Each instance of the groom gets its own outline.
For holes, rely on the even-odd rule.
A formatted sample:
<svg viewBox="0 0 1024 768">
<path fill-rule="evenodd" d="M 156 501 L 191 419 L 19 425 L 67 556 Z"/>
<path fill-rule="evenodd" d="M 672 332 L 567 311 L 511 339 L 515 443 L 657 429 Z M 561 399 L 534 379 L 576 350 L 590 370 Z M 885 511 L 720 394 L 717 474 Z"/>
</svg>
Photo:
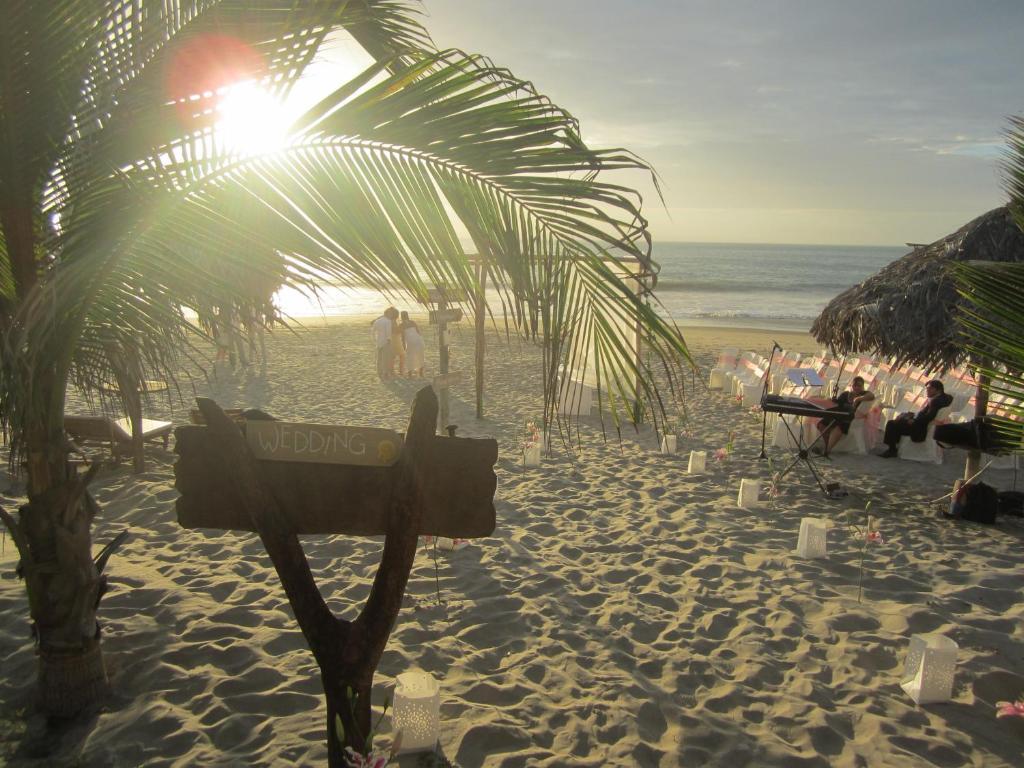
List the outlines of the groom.
<svg viewBox="0 0 1024 768">
<path fill-rule="evenodd" d="M 926 383 L 927 400 L 923 408 L 916 415 L 909 412 L 902 413 L 896 418 L 890 420 L 886 426 L 883 439 L 888 448 L 884 453 L 880 454 L 882 458 L 891 458 L 897 456 L 899 439 L 904 435 L 909 436 L 913 442 L 923 442 L 927 434 L 927 428 L 940 409 L 951 404 L 954 398 L 944 392 L 944 386 L 940 380 L 932 380 Z"/>
</svg>

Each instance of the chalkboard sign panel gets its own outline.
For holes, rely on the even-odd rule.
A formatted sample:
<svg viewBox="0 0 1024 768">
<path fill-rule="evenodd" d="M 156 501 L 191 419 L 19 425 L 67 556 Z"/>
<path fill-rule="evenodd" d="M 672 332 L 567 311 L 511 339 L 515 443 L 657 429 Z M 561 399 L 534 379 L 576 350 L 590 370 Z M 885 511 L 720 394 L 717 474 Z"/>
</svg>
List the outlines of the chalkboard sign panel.
<svg viewBox="0 0 1024 768">
<path fill-rule="evenodd" d="M 289 528 L 297 534 L 343 534 L 363 536 L 384 535 L 388 530 L 388 517 L 398 483 L 400 466 L 363 466 L 260 459 L 259 464 L 260 482 L 276 500 Z M 498 456 L 497 442 L 491 439 L 456 438 L 435 436 L 430 439 L 418 483 L 422 496 L 423 512 L 418 533 L 455 538 L 472 538 L 492 535 L 496 521 L 493 501 L 497 480 L 493 468 Z M 182 426 L 175 431 L 175 450 L 179 457 L 175 465 L 176 487 L 180 494 L 175 506 L 181 527 L 244 531 L 256 530 L 230 481 L 232 469 L 222 438 L 201 426 Z M 255 422 L 249 419 L 245 427 L 251 430 Z"/>
<path fill-rule="evenodd" d="M 363 466 L 390 466 L 396 462 L 403 442 L 401 435 L 393 430 L 355 426 L 322 425 L 276 421 L 251 421 L 246 422 L 246 436 L 249 447 L 255 457 L 266 460 L 328 464 L 345 464 Z"/>
</svg>

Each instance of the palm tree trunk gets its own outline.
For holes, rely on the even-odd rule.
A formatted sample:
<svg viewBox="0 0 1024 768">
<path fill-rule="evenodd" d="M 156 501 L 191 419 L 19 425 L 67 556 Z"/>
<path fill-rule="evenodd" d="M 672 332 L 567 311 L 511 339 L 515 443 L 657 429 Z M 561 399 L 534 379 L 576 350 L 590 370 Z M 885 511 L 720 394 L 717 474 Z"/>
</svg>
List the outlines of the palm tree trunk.
<svg viewBox="0 0 1024 768">
<path fill-rule="evenodd" d="M 86 488 L 99 466 L 79 477 L 68 464 L 63 449 L 64 439 L 61 430 L 48 429 L 39 424 L 29 430 L 27 444 L 29 502 L 20 508 L 18 521 L 7 520 L 19 549 L 38 654 L 38 694 L 41 711 L 50 716 L 67 718 L 95 708 L 109 690 L 102 654 L 96 610 L 105 587 L 105 579 L 99 572 L 92 558 L 91 523 L 97 509 Z"/>
</svg>

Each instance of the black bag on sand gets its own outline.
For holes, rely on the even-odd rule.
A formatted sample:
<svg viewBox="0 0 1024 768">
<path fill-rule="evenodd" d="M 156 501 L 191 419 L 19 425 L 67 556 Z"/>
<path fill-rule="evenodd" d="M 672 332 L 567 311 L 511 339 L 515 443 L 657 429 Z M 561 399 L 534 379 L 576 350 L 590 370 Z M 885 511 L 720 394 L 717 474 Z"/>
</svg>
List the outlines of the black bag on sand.
<svg viewBox="0 0 1024 768">
<path fill-rule="evenodd" d="M 995 523 L 999 506 L 999 495 L 995 488 L 984 483 L 979 482 L 966 485 L 961 489 L 963 493 L 963 504 L 961 510 L 960 517 L 965 520 L 987 524 Z"/>
<path fill-rule="evenodd" d="M 998 514 L 1001 515 L 1021 517 L 1024 516 L 1024 493 L 1017 491 L 1005 491 L 998 494 Z"/>
</svg>

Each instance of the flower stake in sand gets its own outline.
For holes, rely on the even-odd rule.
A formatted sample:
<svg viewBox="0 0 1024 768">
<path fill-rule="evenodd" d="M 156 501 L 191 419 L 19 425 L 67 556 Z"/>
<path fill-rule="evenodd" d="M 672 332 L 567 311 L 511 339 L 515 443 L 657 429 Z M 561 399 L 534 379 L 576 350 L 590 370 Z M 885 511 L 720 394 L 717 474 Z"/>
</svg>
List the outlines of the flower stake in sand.
<svg viewBox="0 0 1024 768">
<path fill-rule="evenodd" d="M 862 601 L 864 569 L 864 562 L 867 548 L 869 544 L 882 545 L 884 540 L 879 528 L 878 518 L 868 514 L 864 525 L 858 525 L 851 519 L 848 525 L 860 547 L 858 593 L 858 603 Z M 871 502 L 867 502 L 864 512 L 866 513 L 870 510 Z"/>
<path fill-rule="evenodd" d="M 799 557 L 808 558 L 822 558 L 827 556 L 827 522 L 823 519 L 804 517 L 801 522 L 796 553 Z"/>
<path fill-rule="evenodd" d="M 723 462 L 729 458 L 733 450 L 734 433 L 730 431 L 727 443 L 724 447 L 717 449 L 714 453 L 714 457 L 717 462 Z"/>
<path fill-rule="evenodd" d="M 706 451 L 700 451 L 692 450 L 689 457 L 688 469 L 687 470 L 688 474 L 699 474 L 704 472 L 706 467 Z"/>
<path fill-rule="evenodd" d="M 373 742 L 386 713 L 390 702 L 385 699 L 383 709 L 376 723 L 364 739 L 358 734 L 353 740 L 358 743 L 362 742 L 362 751 L 357 750 L 350 746 L 344 748 L 344 761 L 347 768 L 384 768 L 396 755 L 400 745 L 398 738 L 394 741 L 389 755 L 382 754 L 374 748 Z M 356 702 L 359 696 L 348 686 L 345 693 L 350 714 L 354 721 L 355 717 Z M 335 736 L 341 744 L 345 742 L 345 730 L 340 717 L 335 714 Z"/>
<path fill-rule="evenodd" d="M 397 736 L 401 742 L 397 752 L 403 753 L 434 750 L 438 741 L 440 696 L 438 683 L 429 673 L 421 671 L 401 673 L 396 678 L 394 698 L 393 720 Z"/>
<path fill-rule="evenodd" d="M 1019 717 L 1024 718 L 1024 698 L 1013 702 L 1005 701 L 1000 701 L 996 703 L 998 718 L 1009 717 Z"/>
<path fill-rule="evenodd" d="M 918 704 L 923 704 L 943 702 L 950 699 L 952 692 L 958 646 L 953 640 L 939 633 L 914 634 L 910 641 L 901 687 Z"/>
<path fill-rule="evenodd" d="M 525 430 L 525 434 L 522 445 L 523 459 L 524 467 L 535 467 L 540 466 L 541 460 L 541 448 L 542 438 L 541 431 L 534 418 L 526 421 Z"/>
<path fill-rule="evenodd" d="M 737 502 L 737 507 L 749 509 L 757 506 L 760 492 L 760 481 L 756 479 L 741 479 L 740 487 Z"/>
</svg>

